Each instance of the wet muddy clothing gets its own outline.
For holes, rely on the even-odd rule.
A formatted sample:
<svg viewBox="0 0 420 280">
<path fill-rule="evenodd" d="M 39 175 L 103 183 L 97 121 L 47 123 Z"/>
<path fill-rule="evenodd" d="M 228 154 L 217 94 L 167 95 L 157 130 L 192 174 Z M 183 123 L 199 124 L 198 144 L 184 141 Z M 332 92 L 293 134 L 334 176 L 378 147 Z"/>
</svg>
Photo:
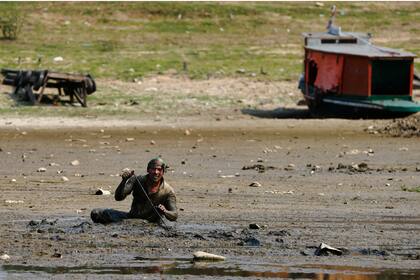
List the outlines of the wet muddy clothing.
<svg viewBox="0 0 420 280">
<path fill-rule="evenodd" d="M 129 178 L 122 180 L 116 190 L 115 195 L 115 199 L 118 201 L 124 200 L 128 195 L 132 193 L 133 197 L 131 208 L 129 213 L 112 209 L 94 209 L 91 213 L 91 217 L 94 222 L 104 223 L 108 223 L 120 221 L 124 219 L 136 218 L 145 219 L 152 222 L 158 222 L 159 218 L 153 208 L 160 204 L 164 205 L 167 211 L 164 213 L 159 213 L 171 221 L 175 221 L 177 218 L 176 197 L 173 189 L 163 178 L 160 184 L 157 192 L 150 193 L 150 188 L 147 183 L 147 176 L 137 176 L 138 181 L 136 180 L 136 176 L 134 175 Z M 154 206 L 151 205 L 143 191 L 141 186 L 142 186 L 148 195 Z M 141 185 L 138 183 L 140 180 Z"/>
</svg>

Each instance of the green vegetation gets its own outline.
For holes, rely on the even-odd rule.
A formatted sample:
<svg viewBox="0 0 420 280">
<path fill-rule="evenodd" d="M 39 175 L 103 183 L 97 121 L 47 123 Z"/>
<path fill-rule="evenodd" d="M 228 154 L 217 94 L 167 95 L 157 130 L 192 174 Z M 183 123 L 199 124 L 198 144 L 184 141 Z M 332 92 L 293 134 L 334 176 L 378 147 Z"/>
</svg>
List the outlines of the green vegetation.
<svg viewBox="0 0 420 280">
<path fill-rule="evenodd" d="M 23 23 L 23 19 L 21 15 L 20 10 L 15 3 L 3 3 L 3 9 L 0 10 L 0 27 L 2 38 L 8 40 L 13 40 L 17 39 L 20 30 Z"/>
<path fill-rule="evenodd" d="M 188 63 L 188 75 L 192 78 L 207 78 L 212 75 L 237 76 L 240 68 L 253 72 L 260 78 L 271 80 L 297 79 L 300 72 L 302 55 L 302 42 L 301 33 L 310 30 L 323 31 L 329 15 L 329 3 L 322 7 L 307 2 L 301 3 L 280 2 L 276 3 L 224 2 L 220 3 L 184 2 L 120 2 L 116 3 L 64 2 L 35 2 L 13 3 L 1 2 L 0 7 L 0 14 L 4 14 L 13 7 L 19 9 L 19 13 L 26 17 L 18 40 L 3 43 L 0 53 L 0 67 L 17 68 L 47 68 L 59 71 L 80 72 L 88 72 L 99 78 L 104 77 L 126 80 L 150 74 L 164 73 L 170 69 L 182 73 L 183 61 Z M 418 32 L 417 21 L 420 11 L 420 3 L 393 4 L 377 3 L 358 3 L 349 2 L 337 4 L 340 12 L 336 21 L 345 30 L 371 32 L 375 38 L 389 38 L 389 47 L 401 47 L 412 52 L 419 52 Z M 65 60 L 61 63 L 53 63 L 53 57 L 60 56 Z M 407 34 L 403 39 L 399 36 L 388 37 L 390 32 L 397 34 Z M 263 76 L 259 74 L 261 67 L 267 73 Z"/>
<path fill-rule="evenodd" d="M 412 188 L 407 187 L 404 185 L 405 186 L 401 186 L 401 190 L 403 191 L 412 192 L 419 192 L 420 194 L 420 186 L 416 187 L 412 187 Z"/>
<path fill-rule="evenodd" d="M 16 40 L 2 40 L 0 51 L 0 68 L 25 69 L 48 69 L 64 72 L 91 73 L 95 78 L 105 78 L 128 81 L 148 76 L 168 73 L 186 75 L 193 79 L 207 79 L 213 77 L 247 77 L 266 81 L 297 80 L 301 72 L 303 51 L 301 32 L 324 31 L 329 15 L 330 6 L 337 4 L 339 11 L 335 22 L 345 31 L 371 32 L 380 45 L 404 49 L 420 55 L 419 32 L 420 3 L 414 2 L 409 3 L 353 2 L 325 3 L 324 6 L 310 2 L 151 2 L 0 2 L 0 16 L 14 9 L 25 19 Z M 54 57 L 63 57 L 63 61 L 54 63 Z M 420 73 L 420 62 L 415 62 L 415 69 Z M 89 97 L 90 104 L 96 98 L 95 94 Z"/>
</svg>

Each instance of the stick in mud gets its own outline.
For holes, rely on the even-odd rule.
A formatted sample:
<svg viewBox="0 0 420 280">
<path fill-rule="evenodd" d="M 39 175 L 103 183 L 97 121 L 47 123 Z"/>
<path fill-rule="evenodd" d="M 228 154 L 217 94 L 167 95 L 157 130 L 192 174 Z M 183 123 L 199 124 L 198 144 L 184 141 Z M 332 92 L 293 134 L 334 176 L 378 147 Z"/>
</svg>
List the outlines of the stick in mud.
<svg viewBox="0 0 420 280">
<path fill-rule="evenodd" d="M 158 224 L 161 225 L 165 230 L 169 230 L 169 228 L 166 224 L 159 212 L 157 210 L 155 206 L 148 195 L 140 181 L 141 180 L 138 180 L 137 176 L 133 174 L 135 176 L 136 180 L 146 197 L 149 202 L 154 210 L 154 211 L 158 216 L 160 218 L 160 222 L 162 222 Z"/>
</svg>

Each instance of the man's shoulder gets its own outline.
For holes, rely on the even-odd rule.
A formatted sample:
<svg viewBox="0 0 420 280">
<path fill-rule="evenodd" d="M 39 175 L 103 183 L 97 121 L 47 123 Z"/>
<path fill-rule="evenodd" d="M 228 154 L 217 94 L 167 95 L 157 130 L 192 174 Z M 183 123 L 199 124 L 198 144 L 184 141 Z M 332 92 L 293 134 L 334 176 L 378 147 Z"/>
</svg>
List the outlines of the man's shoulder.
<svg viewBox="0 0 420 280">
<path fill-rule="evenodd" d="M 172 186 L 165 180 L 163 182 L 163 189 L 165 193 L 171 193 L 169 192 L 175 193 L 175 192 Z"/>
</svg>

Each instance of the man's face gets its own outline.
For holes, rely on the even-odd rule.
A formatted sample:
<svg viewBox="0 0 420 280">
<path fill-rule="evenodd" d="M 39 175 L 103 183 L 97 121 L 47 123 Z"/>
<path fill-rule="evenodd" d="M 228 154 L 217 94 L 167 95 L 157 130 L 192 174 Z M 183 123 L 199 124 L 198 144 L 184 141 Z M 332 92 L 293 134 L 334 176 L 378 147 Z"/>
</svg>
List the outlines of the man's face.
<svg viewBox="0 0 420 280">
<path fill-rule="evenodd" d="M 147 171 L 151 179 L 155 182 L 156 182 L 160 181 L 163 176 L 164 172 L 163 168 L 161 163 L 157 163 L 147 170 Z"/>
</svg>

